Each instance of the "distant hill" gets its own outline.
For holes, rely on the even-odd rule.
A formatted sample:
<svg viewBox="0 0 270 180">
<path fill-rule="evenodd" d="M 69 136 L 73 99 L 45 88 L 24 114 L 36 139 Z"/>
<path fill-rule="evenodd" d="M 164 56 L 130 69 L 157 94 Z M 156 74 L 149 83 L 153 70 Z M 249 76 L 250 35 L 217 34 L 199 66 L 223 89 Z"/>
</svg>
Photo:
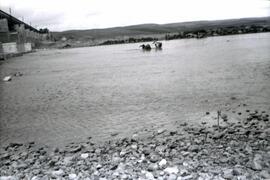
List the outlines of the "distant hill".
<svg viewBox="0 0 270 180">
<path fill-rule="evenodd" d="M 132 37 L 162 37 L 166 34 L 171 33 L 178 33 L 184 31 L 205 30 L 209 29 L 218 28 L 238 26 L 248 26 L 255 25 L 266 26 L 270 26 L 270 17 L 262 17 L 260 18 L 249 18 L 237 19 L 225 20 L 205 21 L 183 22 L 179 23 L 161 24 L 144 24 L 128 26 L 121 27 L 117 27 L 101 29 L 79 30 L 72 30 L 60 32 L 53 32 L 53 36 L 54 36 L 56 40 L 59 40 L 63 37 L 70 41 L 93 41 L 99 42 L 110 39 L 122 39 Z"/>
</svg>

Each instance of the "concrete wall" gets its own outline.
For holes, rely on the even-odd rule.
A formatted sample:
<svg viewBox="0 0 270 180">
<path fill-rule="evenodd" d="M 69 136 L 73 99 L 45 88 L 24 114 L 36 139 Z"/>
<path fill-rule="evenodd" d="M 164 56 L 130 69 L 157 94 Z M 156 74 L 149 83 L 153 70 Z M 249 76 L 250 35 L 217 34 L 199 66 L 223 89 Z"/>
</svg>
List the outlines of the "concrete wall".
<svg viewBox="0 0 270 180">
<path fill-rule="evenodd" d="M 14 54 L 18 53 L 17 44 L 16 42 L 11 42 L 9 43 L 3 43 L 2 46 L 4 55 L 5 54 Z"/>
<path fill-rule="evenodd" d="M 25 52 L 29 52 L 32 51 L 32 47 L 31 43 L 24 43 Z"/>
<path fill-rule="evenodd" d="M 0 56 L 5 55 L 13 54 L 24 53 L 31 52 L 32 50 L 32 44 L 30 43 L 20 43 L 20 44 L 16 42 L 12 42 L 10 43 L 0 43 Z"/>
<path fill-rule="evenodd" d="M 4 33 L 9 32 L 7 19 L 0 19 L 0 33 Z"/>
</svg>

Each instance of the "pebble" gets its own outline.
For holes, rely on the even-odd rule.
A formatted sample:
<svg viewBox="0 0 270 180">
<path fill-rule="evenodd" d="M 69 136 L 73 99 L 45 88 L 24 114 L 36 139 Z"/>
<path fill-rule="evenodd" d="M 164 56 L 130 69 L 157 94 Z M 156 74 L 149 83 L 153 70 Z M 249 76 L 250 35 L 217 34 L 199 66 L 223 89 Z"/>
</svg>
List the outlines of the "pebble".
<svg viewBox="0 0 270 180">
<path fill-rule="evenodd" d="M 165 129 L 160 129 L 156 132 L 159 134 L 161 134 L 165 132 Z"/>
<path fill-rule="evenodd" d="M 255 156 L 253 160 L 252 168 L 256 170 L 262 170 L 262 156 L 259 154 L 255 154 Z"/>
<path fill-rule="evenodd" d="M 12 80 L 12 76 L 7 76 L 2 79 L 4 80 L 2 81 L 7 82 Z"/>
<path fill-rule="evenodd" d="M 84 159 L 88 158 L 89 154 L 87 153 L 83 153 L 82 155 L 81 153 L 81 158 Z"/>
<path fill-rule="evenodd" d="M 169 180 L 176 180 L 177 178 L 178 177 L 174 174 L 170 174 L 168 178 L 166 179 Z"/>
<path fill-rule="evenodd" d="M 18 179 L 13 176 L 0 176 L 0 180 L 16 180 Z"/>
<path fill-rule="evenodd" d="M 164 169 L 164 173 L 165 172 L 169 174 L 173 174 L 171 173 L 177 174 L 179 171 L 177 167 L 175 166 L 173 167 L 166 167 L 168 168 Z"/>
<path fill-rule="evenodd" d="M 162 167 L 166 165 L 167 163 L 166 159 L 162 159 L 159 163 L 159 166 Z"/>
<path fill-rule="evenodd" d="M 60 169 L 56 171 L 52 171 L 51 174 L 54 176 L 62 176 L 64 173 L 65 172 L 61 169 Z"/>
<path fill-rule="evenodd" d="M 155 179 L 153 174 L 151 172 L 147 172 L 146 171 L 145 176 L 148 180 L 154 180 Z"/>
<path fill-rule="evenodd" d="M 69 179 L 72 180 L 76 180 L 77 179 L 77 175 L 75 174 L 69 174 Z"/>
</svg>

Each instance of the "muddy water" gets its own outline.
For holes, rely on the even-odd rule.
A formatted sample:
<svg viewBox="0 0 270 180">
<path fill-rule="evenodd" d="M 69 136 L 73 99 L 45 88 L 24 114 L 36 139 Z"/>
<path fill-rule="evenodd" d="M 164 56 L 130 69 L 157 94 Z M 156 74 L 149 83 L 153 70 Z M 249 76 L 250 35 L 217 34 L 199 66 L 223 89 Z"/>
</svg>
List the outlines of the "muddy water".
<svg viewBox="0 0 270 180">
<path fill-rule="evenodd" d="M 0 141 L 1 145 L 14 141 L 20 141 L 24 142 L 31 141 L 51 145 L 60 145 L 71 141 L 82 140 L 91 135 L 95 139 L 105 139 L 110 137 L 111 133 L 118 132 L 120 136 L 132 133 L 142 128 L 155 128 L 160 125 L 173 126 L 176 121 L 191 121 L 196 122 L 204 116 L 206 111 L 215 112 L 218 108 L 229 112 L 233 109 L 238 108 L 241 103 L 246 103 L 248 108 L 258 108 L 270 111 L 270 33 L 217 37 L 202 39 L 177 40 L 164 42 L 164 47 L 162 51 L 143 52 L 138 48 L 139 44 L 130 44 L 59 50 L 40 51 L 1 62 L 0 69 L 1 80 L 4 76 L 17 72 L 23 72 L 23 77 L 13 77 L 12 82 L 0 82 L 1 93 L 0 98 Z"/>
</svg>

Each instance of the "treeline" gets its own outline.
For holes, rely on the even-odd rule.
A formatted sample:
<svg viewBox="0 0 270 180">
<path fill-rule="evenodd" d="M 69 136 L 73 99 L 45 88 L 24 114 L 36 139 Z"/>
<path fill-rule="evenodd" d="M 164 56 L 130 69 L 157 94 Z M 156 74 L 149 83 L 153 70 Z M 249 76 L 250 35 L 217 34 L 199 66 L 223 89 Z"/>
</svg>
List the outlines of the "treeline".
<svg viewBox="0 0 270 180">
<path fill-rule="evenodd" d="M 108 45 L 117 44 L 130 43 L 145 42 L 152 41 L 156 41 L 159 39 L 157 38 L 148 37 L 136 38 L 130 37 L 130 38 L 123 40 L 109 40 L 105 41 L 98 45 Z"/>
<path fill-rule="evenodd" d="M 240 34 L 253 33 L 266 32 L 270 32 L 270 27 L 268 26 L 263 26 L 255 25 L 247 26 L 241 25 L 243 26 L 233 26 L 218 28 L 213 28 L 205 30 L 205 29 L 196 30 L 179 32 L 179 33 L 170 34 L 166 34 L 165 36 L 165 40 L 179 39 L 184 38 L 204 38 L 210 36 L 220 36 L 227 35 Z"/>
</svg>

